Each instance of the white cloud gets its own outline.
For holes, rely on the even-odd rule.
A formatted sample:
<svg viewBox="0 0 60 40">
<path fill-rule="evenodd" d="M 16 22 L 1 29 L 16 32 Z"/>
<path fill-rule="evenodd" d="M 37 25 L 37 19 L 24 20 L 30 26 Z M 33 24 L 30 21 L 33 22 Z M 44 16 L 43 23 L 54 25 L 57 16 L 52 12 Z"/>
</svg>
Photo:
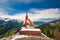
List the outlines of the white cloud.
<svg viewBox="0 0 60 40">
<path fill-rule="evenodd" d="M 59 15 L 60 11 L 59 9 L 49 9 L 41 10 L 35 9 L 31 9 L 30 12 L 32 12 L 27 14 L 29 14 L 29 18 L 33 21 L 40 21 L 41 18 L 60 18 L 60 13 Z M 1 12 L 0 13 L 0 17 L 6 18 L 19 19 L 23 21 L 24 19 L 25 21 L 25 14 L 27 13 L 17 13 L 14 15 L 8 15 L 8 13 L 3 11 Z"/>
<path fill-rule="evenodd" d="M 58 9 L 47 9 L 43 10 L 33 9 L 30 11 L 34 13 L 35 14 L 31 17 L 33 17 L 32 20 L 34 18 L 37 20 L 41 18 L 60 18 L 60 14 L 57 13 L 60 13 L 60 10 Z M 37 18 L 38 19 L 36 19 L 36 18 Z"/>
<path fill-rule="evenodd" d="M 4 3 L 13 2 L 14 3 L 15 2 L 26 3 L 37 2 L 37 3 L 42 1 L 44 0 L 0 0 L 0 3 Z"/>
<path fill-rule="evenodd" d="M 4 9 L 0 8 L 0 16 L 3 15 L 7 15 L 8 14 Z"/>
<path fill-rule="evenodd" d="M 0 3 L 4 3 L 8 1 L 9 0 L 0 0 Z"/>
<path fill-rule="evenodd" d="M 39 2 L 43 0 L 14 0 L 18 2 L 28 3 L 35 2 Z"/>
</svg>

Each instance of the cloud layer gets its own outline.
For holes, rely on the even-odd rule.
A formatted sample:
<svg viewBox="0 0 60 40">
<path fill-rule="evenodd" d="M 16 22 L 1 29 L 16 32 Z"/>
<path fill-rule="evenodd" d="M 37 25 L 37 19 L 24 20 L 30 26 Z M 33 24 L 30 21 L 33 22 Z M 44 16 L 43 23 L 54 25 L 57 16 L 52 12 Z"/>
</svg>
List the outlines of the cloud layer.
<svg viewBox="0 0 60 40">
<path fill-rule="evenodd" d="M 35 2 L 39 2 L 43 0 L 0 0 L 0 3 L 4 3 L 5 1 L 5 3 L 10 1 L 15 2 L 27 3 Z"/>
<path fill-rule="evenodd" d="M 38 2 L 43 0 L 18 0 L 20 2 L 27 3 L 34 2 Z"/>
<path fill-rule="evenodd" d="M 36 9 L 30 9 L 28 13 L 29 17 L 32 21 L 41 21 L 41 19 L 46 19 L 49 21 L 51 19 L 48 20 L 47 18 L 51 18 L 52 19 L 57 18 L 55 19 L 60 19 L 60 10 L 56 8 L 57 9 L 46 9 L 42 10 Z M 8 12 L 4 11 L 0 11 L 0 17 L 5 18 L 18 19 L 22 20 L 23 22 L 25 19 L 25 17 L 26 13 L 17 13 L 14 15 L 8 15 Z M 2 8 L 1 10 L 3 10 Z M 47 20 L 45 20 L 45 21 L 46 21 Z"/>
</svg>

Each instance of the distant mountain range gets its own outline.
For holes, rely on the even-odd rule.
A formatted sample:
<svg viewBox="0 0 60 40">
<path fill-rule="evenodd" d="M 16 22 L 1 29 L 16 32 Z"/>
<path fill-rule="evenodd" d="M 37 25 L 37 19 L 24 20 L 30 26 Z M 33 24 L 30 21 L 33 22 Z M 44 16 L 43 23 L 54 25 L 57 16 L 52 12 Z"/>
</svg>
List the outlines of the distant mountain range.
<svg viewBox="0 0 60 40">
<path fill-rule="evenodd" d="M 24 22 L 18 19 L 16 21 L 16 19 L 4 18 L 0 18 L 0 26 L 5 24 L 9 24 L 14 25 L 18 23 L 22 24 L 22 23 Z M 40 21 L 34 21 L 36 22 L 32 22 L 36 25 L 41 25 L 45 23 L 46 22 Z M 23 26 L 24 25 L 22 25 L 22 26 Z"/>
</svg>

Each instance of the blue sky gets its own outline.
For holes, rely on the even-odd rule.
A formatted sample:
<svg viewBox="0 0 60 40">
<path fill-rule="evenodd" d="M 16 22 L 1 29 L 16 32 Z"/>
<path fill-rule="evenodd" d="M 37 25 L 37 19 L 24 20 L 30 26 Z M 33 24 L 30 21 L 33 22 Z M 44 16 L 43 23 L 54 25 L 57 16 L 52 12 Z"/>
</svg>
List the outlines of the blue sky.
<svg viewBox="0 0 60 40">
<path fill-rule="evenodd" d="M 37 21 L 42 20 L 46 20 L 44 21 L 49 20 L 47 21 L 58 19 L 60 18 L 60 0 L 0 0 L 0 17 L 5 17 L 5 18 L 9 17 L 10 18 L 16 19 L 25 20 L 23 19 L 26 12 L 28 12 L 31 19 L 31 20 L 36 21 L 37 18 Z M 38 15 L 39 15 L 39 16 L 38 17 Z M 31 17 L 32 16 L 34 17 Z M 35 18 L 35 16 L 36 16 L 36 17 Z M 33 20 L 33 18 L 34 18 L 34 19 Z"/>
</svg>

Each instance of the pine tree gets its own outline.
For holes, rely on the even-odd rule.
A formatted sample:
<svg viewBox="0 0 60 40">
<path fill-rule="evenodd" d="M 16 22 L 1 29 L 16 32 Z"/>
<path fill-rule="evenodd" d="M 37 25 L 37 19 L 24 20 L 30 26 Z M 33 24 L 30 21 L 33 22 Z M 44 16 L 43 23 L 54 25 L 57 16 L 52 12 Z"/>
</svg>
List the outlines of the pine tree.
<svg viewBox="0 0 60 40">
<path fill-rule="evenodd" d="M 52 31 L 51 38 L 54 38 L 54 33 Z"/>
<path fill-rule="evenodd" d="M 48 29 L 47 31 L 47 36 L 50 37 L 51 35 L 50 31 Z"/>
</svg>

